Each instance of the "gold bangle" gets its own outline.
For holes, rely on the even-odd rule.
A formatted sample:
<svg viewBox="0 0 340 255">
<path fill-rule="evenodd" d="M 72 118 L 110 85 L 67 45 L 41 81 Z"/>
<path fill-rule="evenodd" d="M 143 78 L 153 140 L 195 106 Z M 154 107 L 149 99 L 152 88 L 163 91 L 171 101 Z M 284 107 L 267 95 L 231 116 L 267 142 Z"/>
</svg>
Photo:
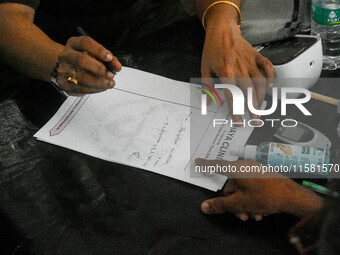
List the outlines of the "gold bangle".
<svg viewBox="0 0 340 255">
<path fill-rule="evenodd" d="M 215 5 L 220 4 L 226 4 L 230 5 L 234 7 L 238 13 L 238 27 L 240 27 L 243 19 L 242 16 L 240 9 L 237 5 L 229 1 L 217 1 L 208 6 L 208 7 L 203 14 L 202 19 L 202 24 L 204 28 L 205 29 L 206 29 L 205 24 L 205 17 L 209 9 Z"/>
</svg>

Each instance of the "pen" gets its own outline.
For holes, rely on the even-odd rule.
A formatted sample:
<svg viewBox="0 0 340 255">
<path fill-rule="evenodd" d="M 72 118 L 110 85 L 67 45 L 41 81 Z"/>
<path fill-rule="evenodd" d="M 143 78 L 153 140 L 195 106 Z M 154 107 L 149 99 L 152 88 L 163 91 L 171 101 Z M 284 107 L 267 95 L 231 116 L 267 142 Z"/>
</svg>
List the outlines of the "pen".
<svg viewBox="0 0 340 255">
<path fill-rule="evenodd" d="M 340 198 L 340 194 L 339 193 L 335 191 L 331 191 L 331 190 L 323 186 L 307 181 L 304 180 L 301 185 L 312 190 L 319 193 L 330 196 L 336 198 Z"/>
<path fill-rule="evenodd" d="M 102 62 L 105 66 L 107 69 L 107 70 L 111 71 L 114 75 L 116 75 L 116 71 L 113 66 L 110 62 L 106 62 L 102 61 Z M 88 36 L 90 37 L 88 33 L 82 28 L 81 27 L 77 27 L 77 31 L 79 35 L 84 36 Z"/>
</svg>

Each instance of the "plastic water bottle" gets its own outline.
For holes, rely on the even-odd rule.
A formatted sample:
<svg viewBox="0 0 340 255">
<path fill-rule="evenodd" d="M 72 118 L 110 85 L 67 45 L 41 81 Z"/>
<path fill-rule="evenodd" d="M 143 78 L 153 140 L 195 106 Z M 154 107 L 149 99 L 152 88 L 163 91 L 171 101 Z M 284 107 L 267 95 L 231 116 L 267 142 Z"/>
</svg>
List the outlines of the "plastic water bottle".
<svg viewBox="0 0 340 255">
<path fill-rule="evenodd" d="M 330 70 L 335 70 L 340 67 L 340 0 L 312 0 L 312 14 L 311 29 L 312 33 L 317 35 L 322 38 L 324 60 L 323 58 L 323 69 Z"/>
<path fill-rule="evenodd" d="M 244 159 L 252 159 L 264 165 L 275 167 L 285 166 L 293 172 L 306 172 L 324 175 L 328 173 L 330 154 L 330 150 L 327 148 L 318 148 L 312 147 L 277 143 L 271 142 L 267 142 L 259 145 L 260 146 L 252 145 L 247 145 L 244 147 L 233 147 L 230 152 L 231 155 L 238 156 Z"/>
</svg>

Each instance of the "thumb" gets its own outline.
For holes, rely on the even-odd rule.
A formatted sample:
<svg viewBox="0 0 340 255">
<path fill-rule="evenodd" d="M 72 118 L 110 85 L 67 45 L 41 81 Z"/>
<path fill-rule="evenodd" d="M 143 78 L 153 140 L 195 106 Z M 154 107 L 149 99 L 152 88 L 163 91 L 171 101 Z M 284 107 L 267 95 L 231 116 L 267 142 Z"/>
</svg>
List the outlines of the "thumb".
<svg viewBox="0 0 340 255">
<path fill-rule="evenodd" d="M 224 214 L 222 213 L 232 212 L 236 213 L 240 211 L 239 208 L 239 193 L 235 193 L 231 195 L 226 197 L 219 197 L 212 199 L 204 201 L 201 205 L 201 209 L 204 213 L 209 214 Z"/>
</svg>

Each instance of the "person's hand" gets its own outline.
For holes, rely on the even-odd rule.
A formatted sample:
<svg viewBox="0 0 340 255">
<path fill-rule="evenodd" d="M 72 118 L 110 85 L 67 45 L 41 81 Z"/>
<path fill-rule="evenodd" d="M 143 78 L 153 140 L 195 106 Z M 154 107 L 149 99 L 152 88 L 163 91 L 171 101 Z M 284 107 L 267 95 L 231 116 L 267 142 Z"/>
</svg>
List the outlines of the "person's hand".
<svg viewBox="0 0 340 255">
<path fill-rule="evenodd" d="M 261 173 L 229 173 L 227 183 L 223 191 L 224 196 L 204 201 L 201 205 L 201 209 L 204 213 L 211 214 L 233 213 L 239 218 L 244 221 L 251 217 L 258 221 L 264 216 L 277 213 L 290 213 L 299 217 L 303 217 L 321 208 L 322 202 L 321 198 L 311 191 L 304 188 L 293 181 L 279 174 L 273 173 L 265 175 Z M 231 162 L 219 160 L 214 160 L 196 159 L 196 165 L 203 166 L 218 165 L 223 166 L 234 165 L 238 170 L 243 166 L 262 166 L 253 160 Z"/>
<path fill-rule="evenodd" d="M 84 94 L 101 92 L 114 87 L 115 85 L 114 74 L 106 69 L 105 65 L 100 61 L 111 62 L 116 71 L 120 71 L 122 67 L 117 58 L 108 50 L 91 38 L 87 36 L 82 36 L 80 37 L 73 37 L 69 39 L 63 50 L 58 57 L 58 61 L 59 65 L 58 70 L 58 83 L 66 92 L 72 95 L 82 95 Z M 76 85 L 66 79 L 74 76 L 74 70 L 75 72 L 75 77 L 78 81 L 78 85 Z"/>
<path fill-rule="evenodd" d="M 255 50 L 242 36 L 236 22 L 229 22 L 225 20 L 227 16 L 224 9 L 229 6 L 219 5 L 209 11 L 209 15 L 206 27 L 206 31 L 205 42 L 202 57 L 201 70 L 203 78 L 208 78 L 219 77 L 223 83 L 224 78 L 230 84 L 238 85 L 246 96 L 248 87 L 253 87 L 253 104 L 255 109 L 259 109 L 263 102 L 265 95 L 267 86 L 271 88 L 274 75 L 274 67 L 270 61 Z M 230 91 L 225 88 L 224 92 L 227 102 L 228 107 L 231 113 L 233 108 L 232 101 L 233 103 L 232 95 Z M 232 118 L 234 122 L 238 122 L 242 121 L 240 116 L 234 115 Z M 251 119 L 259 119 L 257 115 L 250 113 Z M 266 81 L 261 69 L 263 70 L 269 82 Z M 226 11 L 231 11 L 230 8 Z"/>
</svg>

